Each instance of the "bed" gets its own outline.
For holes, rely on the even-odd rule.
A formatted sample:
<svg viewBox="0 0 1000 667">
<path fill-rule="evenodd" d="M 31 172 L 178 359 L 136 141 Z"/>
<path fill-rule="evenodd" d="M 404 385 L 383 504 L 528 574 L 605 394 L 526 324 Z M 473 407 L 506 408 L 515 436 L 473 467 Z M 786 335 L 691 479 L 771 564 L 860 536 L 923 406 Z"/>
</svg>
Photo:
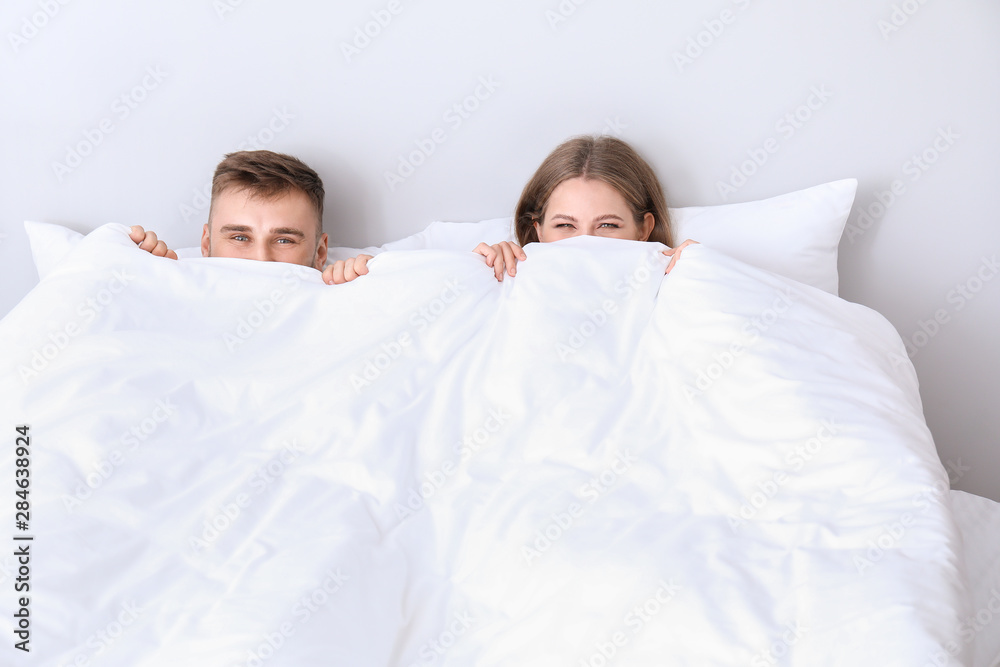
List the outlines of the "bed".
<svg viewBox="0 0 1000 667">
<path fill-rule="evenodd" d="M 323 286 L 317 271 L 285 264 L 191 257 L 175 262 L 136 251 L 123 225 L 108 224 L 81 238 L 48 225 L 28 226 L 42 282 L 0 323 L 3 371 L 0 398 L 11 442 L 2 459 L 7 480 L 29 479 L 24 518 L 12 502 L 4 508 L 17 548 L 29 551 L 30 597 L 3 617 L 5 637 L 26 633 L 32 665 L 652 665 L 957 665 L 992 667 L 1000 656 L 998 505 L 951 489 L 923 416 L 915 372 L 898 333 L 879 313 L 837 297 L 836 250 L 857 183 L 840 180 L 768 201 L 673 211 L 681 237 L 702 238 L 665 278 L 661 245 L 588 238 L 530 245 L 516 277 L 499 284 L 467 242 L 509 236 L 509 219 L 456 227 L 441 222 L 377 255 L 369 275 L 346 286 Z M 732 230 L 757 221 L 754 246 Z"/>
</svg>

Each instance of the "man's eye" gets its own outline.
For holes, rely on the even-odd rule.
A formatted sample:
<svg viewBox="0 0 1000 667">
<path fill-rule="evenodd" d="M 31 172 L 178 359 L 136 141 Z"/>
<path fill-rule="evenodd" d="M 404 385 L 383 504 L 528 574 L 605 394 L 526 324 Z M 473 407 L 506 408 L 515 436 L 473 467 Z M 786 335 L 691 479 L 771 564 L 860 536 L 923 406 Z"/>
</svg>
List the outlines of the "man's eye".
<svg viewBox="0 0 1000 667">
<path fill-rule="evenodd" d="M 294 240 L 289 238 L 280 238 L 275 241 L 280 244 L 289 244 L 294 243 Z"/>
<path fill-rule="evenodd" d="M 232 237 L 232 239 L 238 241 L 249 241 L 249 237 L 245 235 L 241 234 L 237 234 Z"/>
</svg>

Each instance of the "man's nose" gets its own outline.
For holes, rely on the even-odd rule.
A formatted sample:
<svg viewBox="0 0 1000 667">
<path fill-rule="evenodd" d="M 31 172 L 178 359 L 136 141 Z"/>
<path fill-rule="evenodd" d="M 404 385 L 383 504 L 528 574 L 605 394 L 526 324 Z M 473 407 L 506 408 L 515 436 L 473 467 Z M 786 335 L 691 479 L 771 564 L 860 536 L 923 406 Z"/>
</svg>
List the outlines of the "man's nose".
<svg viewBox="0 0 1000 667">
<path fill-rule="evenodd" d="M 260 261 L 275 261 L 274 254 L 272 249 L 269 244 L 260 244 L 255 247 L 253 255 L 253 259 Z"/>
</svg>

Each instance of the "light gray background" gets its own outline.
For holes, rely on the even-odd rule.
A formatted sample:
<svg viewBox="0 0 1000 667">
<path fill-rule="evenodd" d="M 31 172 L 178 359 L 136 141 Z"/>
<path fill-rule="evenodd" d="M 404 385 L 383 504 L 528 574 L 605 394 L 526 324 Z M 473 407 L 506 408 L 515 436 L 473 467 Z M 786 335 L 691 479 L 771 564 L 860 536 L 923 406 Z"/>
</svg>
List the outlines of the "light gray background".
<svg viewBox="0 0 1000 667">
<path fill-rule="evenodd" d="M 750 0 L 705 2 L 515 1 L 473 4 L 449 0 L 383 0 L 342 3 L 211 0 L 168 2 L 6 0 L 0 10 L 3 138 L 0 191 L 0 313 L 7 313 L 37 282 L 21 221 L 28 219 L 62 223 L 84 232 L 106 222 L 146 224 L 174 247 L 196 246 L 207 208 L 200 194 L 220 158 L 254 136 L 260 146 L 297 155 L 320 171 L 329 189 L 325 225 L 334 245 L 376 245 L 416 232 L 433 220 L 476 220 L 509 215 L 525 181 L 552 147 L 572 134 L 606 132 L 633 142 L 657 168 L 672 206 L 723 204 L 718 184 L 771 137 L 780 147 L 727 201 L 754 200 L 849 176 L 861 181 L 851 226 L 866 209 L 875 214 L 868 228 L 841 243 L 841 294 L 884 313 L 906 339 L 922 344 L 913 358 L 920 379 L 926 416 L 955 487 L 1000 500 L 1000 353 L 1000 279 L 977 282 L 977 272 L 994 277 L 983 261 L 1000 252 L 997 211 L 1000 167 L 1000 4 L 995 1 L 840 0 L 836 3 Z M 438 127 L 446 138 L 405 181 L 390 189 L 384 176 Z M 812 89 L 825 89 L 828 95 L 792 133 L 780 121 L 808 101 Z M 71 171 L 58 174 L 56 167 L 79 142 L 95 144 Z M 448 111 L 478 90 L 482 98 L 459 126 Z M 896 181 L 904 190 L 884 210 L 875 202 Z M 367 27 L 374 36 L 355 53 L 344 52 Z M 971 301 L 955 297 L 959 284 L 978 289 Z M 952 134 L 945 152 L 933 147 L 940 130 Z M 910 160 L 926 151 L 933 162 L 923 171 Z M 690 49 L 691 62 L 678 64 L 676 56 Z"/>
</svg>

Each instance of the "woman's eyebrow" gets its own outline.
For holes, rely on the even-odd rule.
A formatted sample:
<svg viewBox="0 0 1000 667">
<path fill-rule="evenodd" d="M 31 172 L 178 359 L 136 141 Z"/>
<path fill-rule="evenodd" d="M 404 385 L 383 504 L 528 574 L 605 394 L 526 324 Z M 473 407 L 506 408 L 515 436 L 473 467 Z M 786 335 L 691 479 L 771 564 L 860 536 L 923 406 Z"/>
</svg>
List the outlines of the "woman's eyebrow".
<svg viewBox="0 0 1000 667">
<path fill-rule="evenodd" d="M 615 220 L 624 222 L 623 218 L 622 218 L 616 214 L 608 213 L 609 214 L 604 214 L 594 219 L 595 222 L 601 222 L 607 220 Z M 565 214 L 555 214 L 550 218 L 551 220 L 560 219 L 564 219 L 572 222 L 577 223 L 577 219 L 572 216 Z"/>
</svg>

